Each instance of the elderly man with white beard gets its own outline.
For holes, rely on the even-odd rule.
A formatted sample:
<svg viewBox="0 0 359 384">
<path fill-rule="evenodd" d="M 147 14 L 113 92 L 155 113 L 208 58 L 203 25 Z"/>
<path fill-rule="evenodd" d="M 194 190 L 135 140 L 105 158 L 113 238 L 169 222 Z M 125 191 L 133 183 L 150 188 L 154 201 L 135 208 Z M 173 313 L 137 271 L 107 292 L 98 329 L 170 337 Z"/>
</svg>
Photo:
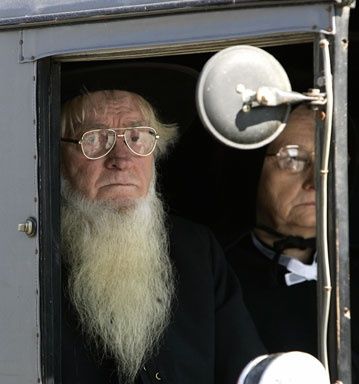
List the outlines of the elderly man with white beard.
<svg viewBox="0 0 359 384">
<path fill-rule="evenodd" d="M 241 370 L 245 364 L 264 350 L 242 300 L 238 282 L 226 263 L 221 249 L 207 228 L 166 213 L 156 189 L 155 162 L 173 141 L 176 135 L 176 126 L 160 123 L 151 105 L 138 94 L 119 90 L 100 90 L 75 97 L 64 105 L 62 116 L 62 159 L 61 252 L 63 259 L 62 350 L 62 379 L 64 384 L 119 383 L 148 383 L 199 384 L 210 383 L 235 384 Z"/>
</svg>

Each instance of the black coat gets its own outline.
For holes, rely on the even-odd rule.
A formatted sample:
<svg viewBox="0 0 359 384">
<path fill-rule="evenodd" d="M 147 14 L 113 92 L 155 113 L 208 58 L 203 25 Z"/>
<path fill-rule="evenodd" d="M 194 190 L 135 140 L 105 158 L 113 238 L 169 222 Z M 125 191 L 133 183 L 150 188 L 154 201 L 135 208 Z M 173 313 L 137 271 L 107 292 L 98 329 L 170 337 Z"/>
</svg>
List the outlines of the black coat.
<svg viewBox="0 0 359 384">
<path fill-rule="evenodd" d="M 284 274 L 288 272 L 286 268 L 278 264 L 261 253 L 253 244 L 250 234 L 245 234 L 227 248 L 226 254 L 227 258 L 237 275 L 241 283 L 244 301 L 252 317 L 263 343 L 270 353 L 298 350 L 317 355 L 317 309 L 316 302 L 317 294 L 315 281 L 307 281 L 291 286 L 285 285 Z M 351 297 L 352 373 L 352 384 L 359 384 L 359 329 L 357 325 L 359 317 L 357 299 L 359 292 L 359 251 L 351 252 L 350 266 L 351 278 Z"/>
<path fill-rule="evenodd" d="M 158 353 L 145 364 L 146 369 L 142 369 L 137 382 L 145 384 L 158 382 L 156 378 L 161 378 L 161 383 L 186 384 L 235 384 L 242 368 L 253 358 L 265 352 L 242 300 L 239 284 L 232 270 L 228 268 L 221 249 L 211 233 L 204 227 L 172 216 L 169 224 L 171 249 L 170 256 L 177 275 L 177 292 L 172 321 L 166 331 Z M 69 303 L 64 298 L 63 307 L 62 332 L 62 372 L 64 384 L 83 384 L 122 383 L 117 375 L 115 362 L 110 359 L 99 362 L 89 350 L 79 329 L 76 317 Z"/>
<path fill-rule="evenodd" d="M 288 272 L 286 268 L 278 264 L 264 255 L 255 247 L 249 234 L 244 236 L 227 250 L 226 254 L 227 258 L 237 275 L 241 283 L 245 304 L 250 312 L 259 334 L 268 351 L 272 353 L 297 350 L 307 352 L 316 355 L 317 351 L 316 281 L 308 281 L 290 286 L 285 285 L 284 275 Z"/>
</svg>

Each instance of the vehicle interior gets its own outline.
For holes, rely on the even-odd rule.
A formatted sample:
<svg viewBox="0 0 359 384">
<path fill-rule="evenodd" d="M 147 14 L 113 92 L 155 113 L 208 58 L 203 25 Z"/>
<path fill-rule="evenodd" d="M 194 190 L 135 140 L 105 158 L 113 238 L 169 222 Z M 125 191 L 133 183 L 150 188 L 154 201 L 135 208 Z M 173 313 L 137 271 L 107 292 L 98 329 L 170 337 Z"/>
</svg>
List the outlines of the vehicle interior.
<svg viewBox="0 0 359 384">
<path fill-rule="evenodd" d="M 256 185 L 258 180 L 264 149 L 242 150 L 228 147 L 214 138 L 204 126 L 195 110 L 195 94 L 192 102 L 193 114 L 190 125 L 180 131 L 180 139 L 167 158 L 159 163 L 159 188 L 167 204 L 168 211 L 191 219 L 209 226 L 224 246 L 241 233 L 254 225 Z M 355 105 L 356 101 L 356 86 L 358 79 L 358 56 L 359 46 L 358 11 L 353 9 L 350 20 L 349 79 L 348 83 L 349 91 L 348 99 L 349 125 L 350 187 L 350 225 L 351 243 L 355 245 L 359 244 L 355 234 L 359 221 L 359 207 L 355 197 L 359 187 L 356 179 L 357 159 L 356 153 L 359 112 Z M 262 47 L 276 58 L 286 71 L 294 91 L 304 92 L 313 87 L 313 43 L 308 43 Z M 183 65 L 199 72 L 215 52 L 198 53 L 120 60 L 127 63 L 169 63 Z M 62 63 L 63 72 L 89 64 L 82 62 Z M 90 65 L 103 65 L 109 61 L 96 61 Z M 162 84 L 163 92 L 170 94 L 170 90 Z"/>
</svg>

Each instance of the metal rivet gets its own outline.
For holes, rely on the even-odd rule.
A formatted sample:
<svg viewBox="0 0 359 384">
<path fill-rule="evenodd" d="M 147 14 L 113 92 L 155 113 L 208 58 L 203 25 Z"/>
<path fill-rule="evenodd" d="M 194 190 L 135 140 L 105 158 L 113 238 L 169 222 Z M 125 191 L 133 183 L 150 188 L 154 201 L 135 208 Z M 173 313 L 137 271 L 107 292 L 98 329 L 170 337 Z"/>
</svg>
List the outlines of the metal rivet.
<svg viewBox="0 0 359 384">
<path fill-rule="evenodd" d="M 162 380 L 158 371 L 155 375 L 156 380 L 161 381 Z"/>
<path fill-rule="evenodd" d="M 246 113 L 251 111 L 251 109 L 250 105 L 246 104 L 244 104 L 242 108 L 243 112 L 244 112 Z"/>
<path fill-rule="evenodd" d="M 36 221 L 34 218 L 30 217 L 26 219 L 25 223 L 18 224 L 18 231 L 23 232 L 29 237 L 31 237 L 35 235 L 36 233 Z"/>
</svg>

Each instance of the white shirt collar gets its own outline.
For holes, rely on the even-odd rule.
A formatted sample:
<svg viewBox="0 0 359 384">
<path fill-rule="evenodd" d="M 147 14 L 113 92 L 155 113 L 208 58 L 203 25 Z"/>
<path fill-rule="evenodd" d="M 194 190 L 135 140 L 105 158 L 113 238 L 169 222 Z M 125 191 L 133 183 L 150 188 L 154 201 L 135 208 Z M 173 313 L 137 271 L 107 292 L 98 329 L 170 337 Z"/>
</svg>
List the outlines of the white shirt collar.
<svg viewBox="0 0 359 384">
<path fill-rule="evenodd" d="M 289 286 L 300 283 L 306 281 L 313 280 L 317 280 L 317 253 L 315 253 L 311 264 L 305 264 L 301 261 L 287 255 L 281 254 L 278 259 L 278 263 L 286 268 L 289 272 L 285 274 L 285 279 L 287 286 Z M 255 246 L 259 251 L 270 259 L 274 259 L 275 251 L 267 247 L 263 243 L 262 244 L 252 231 L 251 233 L 252 241 Z"/>
</svg>

